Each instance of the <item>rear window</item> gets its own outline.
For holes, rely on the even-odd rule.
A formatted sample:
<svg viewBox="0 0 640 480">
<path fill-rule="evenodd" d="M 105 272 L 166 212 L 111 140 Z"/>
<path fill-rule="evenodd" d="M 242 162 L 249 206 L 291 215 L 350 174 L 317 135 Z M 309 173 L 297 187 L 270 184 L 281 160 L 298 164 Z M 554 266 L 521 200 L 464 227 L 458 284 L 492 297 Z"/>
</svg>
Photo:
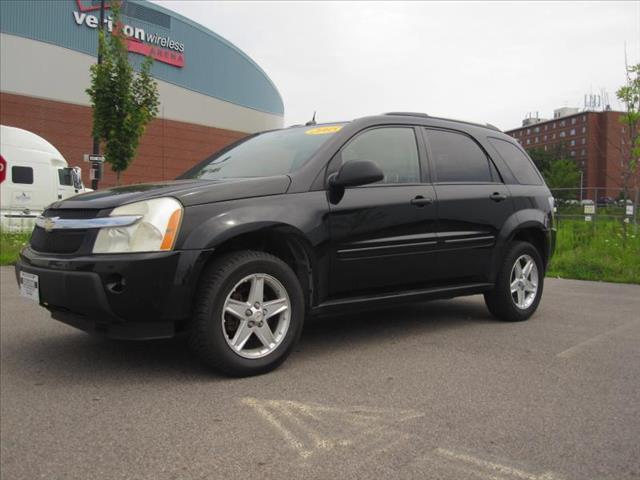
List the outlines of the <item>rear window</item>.
<svg viewBox="0 0 640 480">
<path fill-rule="evenodd" d="M 33 184 L 33 170 L 31 167 L 17 166 L 13 166 L 11 171 L 12 175 L 12 182 L 15 184 Z"/>
<path fill-rule="evenodd" d="M 489 138 L 489 142 L 495 147 L 499 154 L 507 164 L 517 180 L 520 184 L 531 185 L 542 185 L 543 181 L 530 160 L 517 146 L 508 141 L 495 138 Z"/>
</svg>

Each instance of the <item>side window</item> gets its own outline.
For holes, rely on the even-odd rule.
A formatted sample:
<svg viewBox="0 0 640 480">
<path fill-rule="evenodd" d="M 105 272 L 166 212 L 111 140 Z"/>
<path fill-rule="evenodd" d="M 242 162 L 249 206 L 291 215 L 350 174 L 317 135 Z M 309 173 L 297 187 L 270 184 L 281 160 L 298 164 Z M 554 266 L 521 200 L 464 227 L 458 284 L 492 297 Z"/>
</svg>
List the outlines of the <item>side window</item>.
<svg viewBox="0 0 640 480">
<path fill-rule="evenodd" d="M 436 176 L 436 181 L 440 183 L 453 182 L 463 182 L 482 183 L 500 181 L 497 172 L 484 152 L 473 140 L 465 135 L 447 131 L 435 130 L 426 130 L 427 136 Z"/>
<path fill-rule="evenodd" d="M 33 169 L 30 167 L 17 166 L 13 166 L 11 171 L 12 175 L 12 182 L 16 184 L 33 184 Z"/>
<path fill-rule="evenodd" d="M 70 168 L 60 168 L 62 169 L 58 169 L 59 180 L 59 184 L 62 186 L 73 186 L 73 180 Z"/>
<path fill-rule="evenodd" d="M 366 131 L 360 134 L 347 144 L 341 154 L 343 163 L 352 160 L 369 160 L 374 162 L 383 170 L 385 177 L 380 183 L 388 184 L 409 183 L 420 183 L 419 159 L 415 134 L 413 128 L 399 127 L 385 127 Z"/>
<path fill-rule="evenodd" d="M 543 181 L 535 169 L 531 161 L 519 148 L 507 141 L 494 138 L 489 138 L 489 142 L 495 147 L 499 154 L 508 165 L 516 179 L 520 184 L 531 185 L 542 185 Z"/>
</svg>

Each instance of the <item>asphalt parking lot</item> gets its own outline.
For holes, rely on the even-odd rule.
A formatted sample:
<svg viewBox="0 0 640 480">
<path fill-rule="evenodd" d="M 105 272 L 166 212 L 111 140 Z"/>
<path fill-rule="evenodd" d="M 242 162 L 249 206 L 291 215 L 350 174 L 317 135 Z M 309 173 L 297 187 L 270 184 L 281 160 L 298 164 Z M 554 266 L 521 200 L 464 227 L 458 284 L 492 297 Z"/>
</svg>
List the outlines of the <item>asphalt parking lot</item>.
<svg viewBox="0 0 640 480">
<path fill-rule="evenodd" d="M 145 343 L 114 342 L 90 336 L 49 319 L 46 311 L 18 297 L 12 268 L 1 267 L 0 335 L 1 339 L 0 405 L 1 479 L 165 479 L 328 478 L 551 480 L 640 479 L 640 286 L 547 279 L 541 309 L 528 323 L 504 324 L 490 318 L 480 296 L 420 304 L 366 314 L 332 318 L 308 323 L 298 349 L 279 370 L 265 376 L 231 380 L 206 371 L 191 357 L 183 339 Z"/>
</svg>

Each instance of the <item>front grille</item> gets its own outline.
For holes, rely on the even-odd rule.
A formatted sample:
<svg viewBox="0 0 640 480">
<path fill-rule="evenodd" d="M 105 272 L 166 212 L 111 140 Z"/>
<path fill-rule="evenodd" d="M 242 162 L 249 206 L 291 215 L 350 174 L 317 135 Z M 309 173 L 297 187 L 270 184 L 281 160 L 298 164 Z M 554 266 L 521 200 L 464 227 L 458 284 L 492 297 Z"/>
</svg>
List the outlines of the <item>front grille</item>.
<svg viewBox="0 0 640 480">
<path fill-rule="evenodd" d="M 43 214 L 44 217 L 58 217 L 62 219 L 85 219 L 96 218 L 101 210 L 83 209 L 47 209 Z"/>
<path fill-rule="evenodd" d="M 48 232 L 40 227 L 36 226 L 33 231 L 30 243 L 32 249 L 42 253 L 68 254 L 79 252 L 85 242 L 91 234 L 89 230 L 55 230 Z M 42 215 L 46 217 L 57 217 L 67 219 L 86 219 L 98 217 L 100 210 L 75 209 L 48 209 Z"/>
</svg>

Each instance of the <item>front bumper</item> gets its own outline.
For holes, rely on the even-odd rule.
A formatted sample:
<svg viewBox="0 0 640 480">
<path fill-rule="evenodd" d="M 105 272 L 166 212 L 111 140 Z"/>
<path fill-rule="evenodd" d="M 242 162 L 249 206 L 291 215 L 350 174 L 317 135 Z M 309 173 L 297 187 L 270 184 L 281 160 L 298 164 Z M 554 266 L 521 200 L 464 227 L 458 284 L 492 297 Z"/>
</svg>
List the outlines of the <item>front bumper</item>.
<svg viewBox="0 0 640 480">
<path fill-rule="evenodd" d="M 143 253 L 91 255 L 71 258 L 67 255 L 53 255 L 41 254 L 27 247 L 22 251 L 15 268 L 18 282 L 22 271 L 39 275 L 40 304 L 49 310 L 53 318 L 86 331 L 104 334 L 112 338 L 135 339 L 168 338 L 183 326 L 190 316 L 192 299 L 200 272 L 212 252 L 195 250 Z"/>
</svg>

